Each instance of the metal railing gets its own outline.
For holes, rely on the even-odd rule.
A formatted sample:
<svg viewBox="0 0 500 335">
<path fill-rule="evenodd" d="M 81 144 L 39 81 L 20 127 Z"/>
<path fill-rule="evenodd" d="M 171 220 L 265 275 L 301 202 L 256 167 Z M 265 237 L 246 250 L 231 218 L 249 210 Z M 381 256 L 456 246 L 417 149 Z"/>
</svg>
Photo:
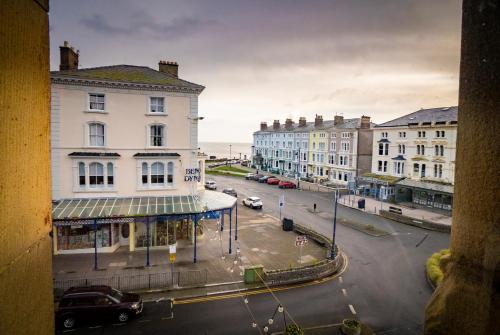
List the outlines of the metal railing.
<svg viewBox="0 0 500 335">
<path fill-rule="evenodd" d="M 206 270 L 196 270 L 190 271 L 158 273 L 135 275 L 116 275 L 108 277 L 85 278 L 63 279 L 54 279 L 54 289 L 62 290 L 66 290 L 72 287 L 98 285 L 106 285 L 121 290 L 129 291 L 133 290 L 154 289 L 160 289 L 178 287 L 193 287 L 206 285 L 208 275 Z"/>
</svg>

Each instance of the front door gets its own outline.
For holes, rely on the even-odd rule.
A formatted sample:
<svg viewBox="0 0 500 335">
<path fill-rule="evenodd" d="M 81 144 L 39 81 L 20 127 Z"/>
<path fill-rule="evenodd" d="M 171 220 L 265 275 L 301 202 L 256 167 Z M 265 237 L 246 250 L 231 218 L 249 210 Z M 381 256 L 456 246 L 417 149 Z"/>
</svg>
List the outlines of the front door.
<svg viewBox="0 0 500 335">
<path fill-rule="evenodd" d="M 120 224 L 120 231 L 119 238 L 119 242 L 121 246 L 128 246 L 129 244 L 129 236 L 130 234 L 129 223 L 123 223 L 125 224 Z"/>
</svg>

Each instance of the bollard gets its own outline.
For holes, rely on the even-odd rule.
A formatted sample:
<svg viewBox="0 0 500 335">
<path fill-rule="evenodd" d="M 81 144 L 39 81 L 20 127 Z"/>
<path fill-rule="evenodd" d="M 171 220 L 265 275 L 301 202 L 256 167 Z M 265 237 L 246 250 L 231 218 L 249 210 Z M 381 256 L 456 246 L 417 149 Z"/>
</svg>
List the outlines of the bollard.
<svg viewBox="0 0 500 335">
<path fill-rule="evenodd" d="M 316 203 L 313 204 L 314 212 L 316 212 L 316 209 L 317 207 Z"/>
</svg>

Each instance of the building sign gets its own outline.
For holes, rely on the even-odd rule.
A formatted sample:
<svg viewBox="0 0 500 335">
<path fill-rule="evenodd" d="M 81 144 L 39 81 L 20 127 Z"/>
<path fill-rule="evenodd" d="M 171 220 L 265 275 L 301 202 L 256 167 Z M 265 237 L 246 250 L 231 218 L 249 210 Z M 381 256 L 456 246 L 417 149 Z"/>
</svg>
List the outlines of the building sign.
<svg viewBox="0 0 500 335">
<path fill-rule="evenodd" d="M 200 169 L 198 168 L 189 168 L 185 169 L 185 175 L 184 180 L 187 182 L 194 182 L 192 181 L 200 182 L 201 180 L 201 176 Z"/>
</svg>

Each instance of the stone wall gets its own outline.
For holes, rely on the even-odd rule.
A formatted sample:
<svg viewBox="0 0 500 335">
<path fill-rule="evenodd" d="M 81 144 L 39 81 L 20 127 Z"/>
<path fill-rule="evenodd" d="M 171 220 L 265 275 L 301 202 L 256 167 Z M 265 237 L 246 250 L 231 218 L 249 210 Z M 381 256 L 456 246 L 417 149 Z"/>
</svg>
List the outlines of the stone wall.
<svg viewBox="0 0 500 335">
<path fill-rule="evenodd" d="M 49 110 L 49 54 L 48 1 L 18 0 L 16 1 L 0 1 L 0 46 L 0 144 L 0 155 L 2 159 L 0 166 L 0 275 L 0 334 L 54 334 L 54 312 L 53 307 L 51 254 L 52 240 L 50 234 L 52 227 L 51 220 Z"/>
<path fill-rule="evenodd" d="M 417 219 L 403 215 L 395 213 L 390 212 L 385 210 L 380 210 L 379 213 L 382 216 L 386 218 L 406 224 L 422 228 L 436 231 L 445 232 L 449 233 L 451 230 L 451 226 L 437 224 L 433 222 L 421 219 Z"/>
</svg>

